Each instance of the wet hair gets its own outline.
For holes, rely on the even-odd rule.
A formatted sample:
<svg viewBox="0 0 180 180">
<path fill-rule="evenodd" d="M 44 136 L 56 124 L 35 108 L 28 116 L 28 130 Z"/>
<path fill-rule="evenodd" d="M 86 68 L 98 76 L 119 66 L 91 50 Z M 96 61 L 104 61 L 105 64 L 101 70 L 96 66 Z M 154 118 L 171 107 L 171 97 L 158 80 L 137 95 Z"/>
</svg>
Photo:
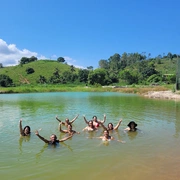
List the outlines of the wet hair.
<svg viewBox="0 0 180 180">
<path fill-rule="evenodd" d="M 92 126 L 94 129 L 93 120 L 89 120 L 88 124 L 88 126 L 91 121 L 92 125 Z"/>
<path fill-rule="evenodd" d="M 69 119 L 67 118 L 65 119 L 66 123 L 68 121 L 69 123 Z"/>
<path fill-rule="evenodd" d="M 55 136 L 55 139 L 57 139 L 57 136 L 54 134 L 50 135 L 53 136 Z"/>
<path fill-rule="evenodd" d="M 97 116 L 93 116 L 92 118 L 94 119 L 95 117 L 97 120 Z"/>
<path fill-rule="evenodd" d="M 24 132 L 26 128 L 28 128 L 30 133 L 31 131 L 31 130 L 30 126 L 25 126 L 23 130 Z"/>
<path fill-rule="evenodd" d="M 113 124 L 112 123 L 108 123 L 108 128 L 110 124 L 111 124 L 113 128 Z"/>
<path fill-rule="evenodd" d="M 109 134 L 109 130 L 106 130 L 107 129 L 103 130 L 103 132 L 107 131 L 108 135 Z"/>
<path fill-rule="evenodd" d="M 133 123 L 135 128 L 137 125 L 134 121 L 130 121 L 128 125 L 126 126 L 131 127 L 131 123 L 132 125 Z"/>
</svg>

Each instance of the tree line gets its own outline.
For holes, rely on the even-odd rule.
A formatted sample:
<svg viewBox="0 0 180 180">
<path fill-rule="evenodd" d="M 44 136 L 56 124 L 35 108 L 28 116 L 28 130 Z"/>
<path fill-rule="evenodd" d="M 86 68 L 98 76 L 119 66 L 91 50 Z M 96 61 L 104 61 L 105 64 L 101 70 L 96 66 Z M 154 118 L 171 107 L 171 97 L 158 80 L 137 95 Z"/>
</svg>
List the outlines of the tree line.
<svg viewBox="0 0 180 180">
<path fill-rule="evenodd" d="M 99 67 L 93 71 L 93 66 L 90 66 L 85 69 L 81 69 L 75 70 L 77 69 L 73 65 L 69 65 L 70 69 L 63 72 L 57 68 L 55 69 L 52 75 L 48 80 L 46 76 L 40 75 L 36 82 L 42 84 L 46 83 L 49 84 L 55 84 L 78 83 L 84 83 L 88 85 L 92 85 L 99 86 L 105 85 L 124 84 L 124 85 L 139 84 L 162 83 L 162 82 L 169 83 L 175 83 L 176 78 L 175 73 L 171 75 L 167 76 L 163 76 L 162 72 L 157 71 L 155 64 L 162 64 L 164 59 L 169 59 L 172 64 L 177 62 L 175 61 L 178 57 L 178 55 L 169 52 L 166 56 L 165 54 L 152 58 L 150 52 L 146 57 L 146 53 L 127 53 L 125 52 L 121 55 L 116 53 L 107 59 L 102 59 L 98 61 Z M 13 82 L 10 78 L 5 75 L 0 75 L 0 85 L 5 87 L 9 86 L 13 86 Z M 33 56 L 29 58 L 25 57 L 22 57 L 19 62 L 20 65 L 26 64 L 38 60 L 37 57 Z M 26 69 L 26 73 L 29 74 L 35 73 L 33 68 L 30 67 Z M 58 57 L 57 60 L 60 63 L 65 63 L 65 59 L 62 57 Z"/>
</svg>

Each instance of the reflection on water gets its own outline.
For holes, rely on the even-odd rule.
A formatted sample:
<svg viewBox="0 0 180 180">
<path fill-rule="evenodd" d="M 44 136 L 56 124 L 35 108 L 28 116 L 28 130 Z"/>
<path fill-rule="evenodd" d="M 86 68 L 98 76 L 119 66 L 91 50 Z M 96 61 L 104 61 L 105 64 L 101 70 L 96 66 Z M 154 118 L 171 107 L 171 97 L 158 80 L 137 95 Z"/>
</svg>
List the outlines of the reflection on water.
<svg viewBox="0 0 180 180">
<path fill-rule="evenodd" d="M 128 136 L 129 139 L 131 140 L 135 139 L 138 133 L 138 131 L 133 132 L 129 131 L 127 132 L 126 132 Z"/>
<path fill-rule="evenodd" d="M 0 127 L 0 151 L 1 155 L 0 160 L 1 161 L 0 172 L 2 180 L 11 179 L 72 179 L 91 179 L 95 180 L 108 179 L 131 179 L 135 180 L 168 179 L 178 180 L 180 177 L 180 159 L 179 155 L 180 143 L 180 102 L 162 100 L 147 99 L 130 94 L 112 93 L 75 93 L 42 93 L 20 94 L 12 94 L 0 95 L 0 108 L 1 112 Z M 59 139 L 65 138 L 66 134 L 60 133 L 58 129 L 59 124 L 56 119 L 56 114 L 61 119 L 69 118 L 73 119 L 76 114 L 80 114 L 78 118 L 73 124 L 73 129 L 81 133 L 55 147 L 47 145 L 34 134 L 35 130 L 41 128 L 41 132 L 42 136 L 47 138 L 52 134 L 56 134 Z M 104 142 L 96 137 L 103 136 L 103 128 L 100 127 L 97 131 L 91 132 L 83 132 L 82 130 L 86 125 L 82 116 L 91 117 L 95 115 L 99 118 L 103 118 L 103 114 L 106 114 L 107 118 L 105 126 L 110 122 L 116 124 L 118 119 L 122 118 L 122 122 L 118 130 L 110 132 L 110 136 L 114 136 L 115 141 Z M 23 124 L 28 124 L 31 128 L 32 133 L 30 137 L 19 137 L 19 119 L 23 119 Z M 125 132 L 124 130 L 130 121 L 135 121 L 138 125 L 140 131 L 132 132 Z M 122 143 L 117 140 L 127 142 Z"/>
<path fill-rule="evenodd" d="M 22 154 L 23 150 L 22 152 L 22 147 L 23 141 L 25 143 L 30 141 L 30 136 L 23 136 L 25 137 L 20 136 L 19 141 L 19 146 L 20 154 Z"/>
<path fill-rule="evenodd" d="M 48 144 L 45 144 L 41 150 L 39 150 L 41 151 L 36 154 L 36 162 L 37 164 L 40 160 L 41 156 L 44 151 L 48 146 Z"/>
</svg>

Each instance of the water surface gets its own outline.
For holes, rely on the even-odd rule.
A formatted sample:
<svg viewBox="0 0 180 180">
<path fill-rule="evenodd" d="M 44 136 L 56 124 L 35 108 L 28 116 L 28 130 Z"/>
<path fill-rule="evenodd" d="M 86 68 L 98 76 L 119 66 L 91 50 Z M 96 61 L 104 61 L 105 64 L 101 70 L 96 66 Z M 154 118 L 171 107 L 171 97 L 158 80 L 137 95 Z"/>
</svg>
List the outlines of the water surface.
<svg viewBox="0 0 180 180">
<path fill-rule="evenodd" d="M 42 180 L 51 179 L 92 179 L 96 180 L 112 179 L 116 180 L 123 179 L 144 180 L 161 179 L 165 180 L 171 179 L 175 180 L 180 178 L 180 159 L 179 155 L 180 143 L 180 102 L 163 100 L 146 99 L 132 94 L 115 93 L 107 92 L 103 93 L 73 92 L 58 92 L 54 93 L 41 93 L 19 94 L 0 94 L 0 110 L 1 114 L 0 121 L 0 171 L 1 179 L 44 179 Z M 112 132 L 112 136 L 116 139 L 122 140 L 126 142 L 124 144 L 116 141 L 112 141 L 107 144 L 103 144 L 101 140 L 95 138 L 101 136 L 103 131 L 100 127 L 97 132 L 92 133 L 82 132 L 82 130 L 86 125 L 83 119 L 83 115 L 90 120 L 95 114 L 99 119 L 103 119 L 104 112 L 107 117 L 106 125 L 111 121 L 115 126 L 122 117 L 122 123 L 118 131 Z M 48 139 L 51 134 L 55 133 L 59 139 L 67 136 L 58 131 L 58 122 L 55 118 L 57 114 L 60 120 L 64 120 L 68 117 L 71 121 L 77 114 L 80 115 L 73 125 L 73 129 L 82 133 L 74 135 L 72 139 L 60 144 L 56 147 L 48 146 L 33 133 L 37 129 L 42 129 L 39 134 Z M 22 125 L 30 125 L 32 133 L 30 138 L 21 138 L 19 135 L 19 119 L 23 120 Z M 135 121 L 141 131 L 136 133 L 125 133 L 124 130 L 131 119 Z"/>
</svg>

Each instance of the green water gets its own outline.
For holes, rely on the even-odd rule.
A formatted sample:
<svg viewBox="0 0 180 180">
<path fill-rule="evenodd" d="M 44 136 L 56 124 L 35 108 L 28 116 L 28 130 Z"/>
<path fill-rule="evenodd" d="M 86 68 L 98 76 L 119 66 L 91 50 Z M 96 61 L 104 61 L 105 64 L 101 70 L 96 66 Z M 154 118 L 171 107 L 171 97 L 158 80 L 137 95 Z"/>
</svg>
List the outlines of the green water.
<svg viewBox="0 0 180 180">
<path fill-rule="evenodd" d="M 0 94 L 0 180 L 13 179 L 13 180 L 48 179 L 74 179 L 99 180 L 104 179 L 121 180 L 153 180 L 176 180 L 180 180 L 180 158 L 179 154 L 180 144 L 180 102 L 172 101 L 148 99 L 131 94 L 113 93 L 106 92 L 104 93 L 71 92 L 59 93 L 42 93 L 20 94 Z M 102 129 L 92 133 L 82 132 L 82 130 L 86 125 L 83 119 L 83 115 L 90 120 L 95 114 L 99 119 L 103 119 L 104 112 L 107 117 L 106 126 L 110 121 L 115 125 L 121 117 L 122 123 L 117 132 L 113 132 L 111 135 L 118 139 L 125 141 L 124 144 L 116 141 L 112 141 L 107 144 L 103 144 L 101 140 L 94 138 L 102 135 Z M 73 125 L 73 129 L 82 133 L 75 134 L 72 139 L 60 144 L 56 148 L 48 146 L 35 135 L 34 131 L 41 128 L 40 135 L 48 139 L 53 132 L 59 137 L 57 138 L 62 138 L 66 136 L 58 131 L 58 122 L 55 118 L 56 115 L 63 120 L 68 117 L 71 121 L 78 113 L 80 115 Z M 30 138 L 20 138 L 19 131 L 19 119 L 23 120 L 22 125 L 30 125 L 32 133 Z M 135 133 L 125 133 L 124 130 L 131 119 L 136 122 L 141 132 Z"/>
</svg>

